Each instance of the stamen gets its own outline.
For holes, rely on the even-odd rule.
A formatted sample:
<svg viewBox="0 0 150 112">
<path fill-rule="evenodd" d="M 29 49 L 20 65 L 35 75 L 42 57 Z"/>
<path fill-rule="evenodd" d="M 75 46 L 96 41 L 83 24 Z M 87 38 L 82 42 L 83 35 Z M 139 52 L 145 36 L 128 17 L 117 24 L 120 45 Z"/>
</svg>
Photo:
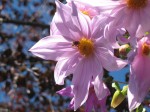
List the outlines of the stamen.
<svg viewBox="0 0 150 112">
<path fill-rule="evenodd" d="M 150 53 L 150 46 L 146 43 L 145 42 L 142 46 L 142 53 L 145 55 L 149 55 Z"/>
<path fill-rule="evenodd" d="M 83 38 L 85 37 L 81 38 L 81 40 L 77 42 L 78 41 L 73 42 L 73 46 L 76 46 L 78 49 L 81 55 L 86 56 L 86 57 L 92 54 L 94 49 L 94 45 L 92 40 L 91 39 Z"/>
<path fill-rule="evenodd" d="M 86 10 L 81 10 L 81 12 L 85 15 L 90 16 L 88 17 L 92 18 L 91 14 L 89 14 L 91 13 Z"/>
<path fill-rule="evenodd" d="M 80 12 L 82 12 L 82 13 L 88 16 L 89 16 L 89 13 L 86 11 L 84 10 Z"/>
<path fill-rule="evenodd" d="M 148 0 L 126 0 L 127 5 L 129 8 L 136 9 L 144 8 L 147 4 Z"/>
</svg>

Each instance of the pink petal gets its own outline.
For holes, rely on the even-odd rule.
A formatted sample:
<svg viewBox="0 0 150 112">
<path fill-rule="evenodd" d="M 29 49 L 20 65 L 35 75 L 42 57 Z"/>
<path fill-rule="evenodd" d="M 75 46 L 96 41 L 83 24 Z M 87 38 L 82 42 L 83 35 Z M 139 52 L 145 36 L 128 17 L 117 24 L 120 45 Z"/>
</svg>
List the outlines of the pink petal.
<svg viewBox="0 0 150 112">
<path fill-rule="evenodd" d="M 128 98 L 129 105 L 129 109 L 132 110 L 138 107 L 144 99 L 148 92 L 150 87 L 150 68 L 149 70 L 150 64 L 150 60 L 149 56 L 143 55 L 142 52 L 142 46 L 144 42 L 148 42 L 149 40 L 149 38 L 147 37 L 145 37 L 139 41 L 138 44 L 138 50 L 137 54 L 134 59 L 132 63 L 131 64 L 131 71 L 129 83 Z"/>
<path fill-rule="evenodd" d="M 82 37 L 79 36 L 81 36 L 81 32 L 80 29 L 77 28 L 76 24 L 73 24 L 72 20 L 71 16 L 72 18 L 72 7 L 70 7 L 67 5 L 65 5 L 61 3 L 58 1 L 56 1 L 57 8 L 57 12 L 56 12 L 53 20 L 59 32 L 59 34 L 60 34 L 66 38 L 70 40 L 78 41 L 77 40 Z"/>
<path fill-rule="evenodd" d="M 95 44 L 94 42 L 95 46 L 95 53 L 97 56 L 98 57 L 99 57 L 99 53 L 96 52 L 99 52 L 99 47 L 101 49 L 102 48 L 106 48 L 113 52 L 115 50 L 111 47 L 113 46 L 110 46 L 110 44 L 107 39 L 106 39 L 102 36 L 96 39 L 95 40 Z"/>
<path fill-rule="evenodd" d="M 72 2 L 72 10 L 73 8 L 72 17 L 72 21 L 75 26 L 76 24 L 76 26 L 80 31 L 82 34 L 82 36 L 89 37 L 90 37 L 91 33 L 90 35 L 89 21 L 86 19 L 85 18 L 82 13 L 81 15 L 81 12 L 77 11 L 77 8 L 73 1 Z"/>
<path fill-rule="evenodd" d="M 92 34 L 92 38 L 94 38 L 95 39 L 100 37 L 103 36 L 104 28 L 107 23 L 108 25 L 108 17 L 107 17 L 103 15 L 99 16 L 95 16 L 92 20 L 91 26 Z"/>
<path fill-rule="evenodd" d="M 100 105 L 100 111 L 103 112 L 107 112 L 107 108 L 106 104 L 107 96 L 101 100 L 98 101 Z"/>
<path fill-rule="evenodd" d="M 73 86 L 69 86 L 67 87 L 62 89 L 56 92 L 57 93 L 63 96 L 73 97 L 73 92 L 72 94 Z"/>
<path fill-rule="evenodd" d="M 140 24 L 138 28 L 139 28 L 136 33 L 138 34 L 136 36 L 140 37 L 144 35 L 142 34 L 145 34 L 145 32 L 150 31 L 150 26 L 149 28 L 150 24 L 150 18 L 149 20 L 150 16 L 150 12 L 149 14 L 150 6 L 150 1 L 147 5 L 147 7 L 140 11 L 139 10 L 139 14 L 143 14 L 139 17 L 139 19 L 138 23 L 140 21 L 141 24 Z"/>
<path fill-rule="evenodd" d="M 64 83 L 64 79 L 69 75 L 73 73 L 77 63 L 79 62 L 79 54 L 74 54 L 73 56 L 69 56 L 71 57 L 66 59 L 60 60 L 58 61 L 56 65 L 54 73 L 54 77 L 56 84 L 63 85 Z"/>
<path fill-rule="evenodd" d="M 140 26 L 140 23 L 139 23 L 141 20 L 139 20 L 140 19 L 140 16 L 139 17 L 140 13 L 136 11 L 134 12 L 134 11 L 129 11 L 129 13 L 128 16 L 126 16 L 124 24 L 125 24 L 125 27 L 129 33 L 130 35 L 135 35 L 139 26 Z M 132 19 L 131 19 L 132 18 Z M 143 21 L 143 20 L 142 20 Z"/>
<path fill-rule="evenodd" d="M 89 61 L 86 59 L 82 59 L 84 60 L 81 60 L 76 68 L 76 69 L 73 75 L 73 81 L 72 81 L 74 86 L 73 90 L 74 96 L 75 94 L 74 99 L 74 110 L 78 110 L 76 109 L 78 108 L 85 103 L 86 99 L 87 101 L 89 91 L 90 83 L 92 76 L 92 75 L 89 69 L 90 65 Z"/>
<path fill-rule="evenodd" d="M 94 85 L 93 83 L 94 87 L 95 93 L 98 99 L 98 100 L 102 100 L 104 97 L 108 96 L 108 88 L 106 86 L 103 82 L 102 77 L 101 79 L 98 75 L 94 80 Z M 103 72 L 102 71 L 102 73 L 103 73 Z"/>
<path fill-rule="evenodd" d="M 87 100 L 88 94 L 90 83 L 92 79 L 92 75 L 93 76 L 95 77 L 99 75 L 101 77 L 103 76 L 100 74 L 102 71 L 101 63 L 100 62 L 96 56 L 90 56 L 92 57 L 88 57 L 81 60 L 78 65 L 73 75 L 73 83 L 74 87 L 75 101 L 75 110 L 80 106 Z"/>
<path fill-rule="evenodd" d="M 55 23 L 55 19 L 59 18 L 58 17 L 58 16 L 57 12 L 56 12 L 50 25 L 50 35 L 61 35 L 61 34 L 58 29 Z"/>
<path fill-rule="evenodd" d="M 116 38 L 119 32 L 117 31 L 117 27 L 114 27 L 114 25 L 110 23 L 111 24 L 106 25 L 104 32 L 104 38 L 107 39 L 113 48 L 119 48 L 120 46 L 118 43 L 117 39 Z"/>
<path fill-rule="evenodd" d="M 74 99 L 73 97 L 69 105 L 69 108 L 72 109 L 74 108 Z"/>
<path fill-rule="evenodd" d="M 107 49 L 103 47 L 102 47 L 97 50 L 99 50 L 98 53 L 99 54 L 102 65 L 106 70 L 110 71 L 114 71 L 119 70 L 126 66 L 127 65 L 127 61 L 122 60 L 114 56 L 112 52 Z"/>
<path fill-rule="evenodd" d="M 91 95 L 90 93 L 86 102 L 85 108 L 85 112 L 91 112 L 93 108 L 94 102 L 94 98 L 95 98 L 93 93 L 91 93 Z"/>
<path fill-rule="evenodd" d="M 138 98 L 139 97 L 138 94 L 138 87 L 136 83 L 135 84 L 136 81 L 133 76 L 133 75 L 130 74 L 129 88 L 127 93 L 128 97 L 128 103 L 129 107 L 128 105 L 130 111 L 134 110 L 135 109 L 140 105 L 143 100 L 143 98 L 140 102 Z"/>
<path fill-rule="evenodd" d="M 72 43 L 67 40 L 63 37 L 59 35 L 53 35 L 55 36 L 50 36 L 43 38 L 34 45 L 29 51 L 30 51 L 35 55 L 41 58 L 48 60 L 56 60 L 63 59 L 69 57 L 71 57 L 69 56 L 73 54 L 71 53 L 75 53 L 74 49 L 72 47 Z"/>
</svg>

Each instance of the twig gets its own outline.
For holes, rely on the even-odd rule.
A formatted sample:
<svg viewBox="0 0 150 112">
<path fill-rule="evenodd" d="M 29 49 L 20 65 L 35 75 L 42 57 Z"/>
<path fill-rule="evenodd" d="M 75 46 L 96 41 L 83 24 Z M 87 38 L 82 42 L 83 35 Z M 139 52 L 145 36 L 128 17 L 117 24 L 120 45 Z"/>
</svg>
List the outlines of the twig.
<svg viewBox="0 0 150 112">
<path fill-rule="evenodd" d="M 51 27 L 49 25 L 40 23 L 33 22 L 23 21 L 10 19 L 0 18 L 0 20 L 2 23 L 6 23 L 10 24 L 8 23 L 19 25 L 26 25 L 36 27 L 40 27 L 45 29 L 49 29 Z"/>
<path fill-rule="evenodd" d="M 113 80 L 113 82 L 117 82 L 123 84 L 129 84 L 127 82 L 123 82 L 115 80 Z"/>
</svg>

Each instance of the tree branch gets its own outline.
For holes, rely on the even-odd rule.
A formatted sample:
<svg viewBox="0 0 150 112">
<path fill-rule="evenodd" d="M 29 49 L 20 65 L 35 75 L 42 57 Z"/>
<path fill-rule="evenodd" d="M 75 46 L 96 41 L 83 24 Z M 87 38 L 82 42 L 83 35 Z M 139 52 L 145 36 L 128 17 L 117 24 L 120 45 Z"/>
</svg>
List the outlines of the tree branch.
<svg viewBox="0 0 150 112">
<path fill-rule="evenodd" d="M 45 29 L 49 29 L 51 27 L 49 25 L 40 23 L 33 22 L 23 21 L 10 19 L 0 18 L 0 23 L 6 23 L 10 24 L 8 23 L 19 25 L 26 25 L 36 27 L 40 27 Z"/>
</svg>

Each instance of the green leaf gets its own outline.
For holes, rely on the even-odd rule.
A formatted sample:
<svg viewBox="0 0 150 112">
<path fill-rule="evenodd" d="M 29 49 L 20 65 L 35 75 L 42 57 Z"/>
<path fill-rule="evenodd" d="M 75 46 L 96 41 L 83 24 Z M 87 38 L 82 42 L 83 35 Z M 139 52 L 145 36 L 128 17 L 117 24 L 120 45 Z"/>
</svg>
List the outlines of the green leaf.
<svg viewBox="0 0 150 112">
<path fill-rule="evenodd" d="M 146 110 L 141 104 L 136 110 L 136 112 L 146 112 Z"/>
</svg>

